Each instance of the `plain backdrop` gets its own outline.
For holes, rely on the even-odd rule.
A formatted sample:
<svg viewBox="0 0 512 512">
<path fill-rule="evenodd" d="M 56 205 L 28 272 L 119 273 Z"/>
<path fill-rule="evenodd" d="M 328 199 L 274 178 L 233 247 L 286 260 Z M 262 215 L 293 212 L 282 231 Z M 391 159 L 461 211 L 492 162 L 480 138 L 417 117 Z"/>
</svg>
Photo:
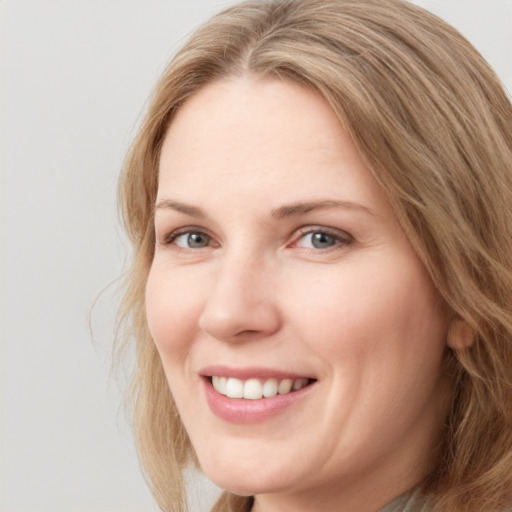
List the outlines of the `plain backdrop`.
<svg viewBox="0 0 512 512">
<path fill-rule="evenodd" d="M 193 27 L 230 2 L 213 0 L 0 0 L 0 98 L 1 234 L 0 457 L 0 512 L 144 512 L 156 510 L 141 475 L 120 396 L 126 379 L 110 374 L 110 354 L 117 299 L 115 281 L 123 269 L 127 254 L 116 212 L 116 182 L 122 162 L 152 85 L 167 61 Z M 495 67 L 508 89 L 512 91 L 512 0 L 426 0 L 417 2 L 448 20 L 465 34 Z M 204 487 L 200 478 L 192 476 L 193 511 L 207 510 L 217 491 L 213 486 Z"/>
</svg>

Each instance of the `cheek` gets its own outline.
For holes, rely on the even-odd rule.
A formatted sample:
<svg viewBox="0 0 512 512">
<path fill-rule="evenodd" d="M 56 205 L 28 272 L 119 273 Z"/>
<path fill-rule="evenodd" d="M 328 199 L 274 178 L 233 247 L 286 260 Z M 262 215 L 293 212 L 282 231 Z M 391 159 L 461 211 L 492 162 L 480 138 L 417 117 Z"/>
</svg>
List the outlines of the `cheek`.
<svg viewBox="0 0 512 512">
<path fill-rule="evenodd" d="M 200 293 L 188 284 L 186 279 L 180 277 L 180 273 L 170 271 L 161 267 L 156 261 L 149 274 L 146 289 L 146 316 L 150 332 L 162 359 L 166 363 L 178 362 L 183 359 L 186 355 L 197 328 L 197 323 L 201 301 Z"/>
<path fill-rule="evenodd" d="M 389 265 L 384 272 L 382 267 L 365 266 L 365 270 L 333 273 L 330 279 L 311 280 L 305 288 L 309 292 L 301 295 L 304 304 L 294 312 L 299 340 L 324 363 L 320 366 L 325 369 L 326 401 L 329 405 L 324 413 L 324 423 L 334 430 L 343 428 L 346 435 L 343 445 L 362 448 L 370 439 L 379 440 L 379 449 L 384 450 L 408 434 L 419 417 L 423 421 L 431 421 L 443 404 L 442 367 L 446 321 L 438 294 L 420 266 L 405 264 Z M 296 298 L 299 290 L 294 290 Z"/>
<path fill-rule="evenodd" d="M 298 332 L 328 363 L 340 364 L 344 367 L 356 366 L 360 373 L 367 364 L 375 367 L 387 365 L 397 367 L 406 361 L 417 366 L 430 360 L 437 365 L 444 348 L 444 338 L 446 322 L 438 295 L 419 262 L 415 260 L 397 261 L 394 257 L 387 266 L 381 260 L 380 265 L 361 264 L 361 269 L 351 265 L 350 272 L 332 268 L 331 274 L 300 282 L 301 286 L 288 291 L 289 296 L 296 298 L 292 304 Z"/>
</svg>

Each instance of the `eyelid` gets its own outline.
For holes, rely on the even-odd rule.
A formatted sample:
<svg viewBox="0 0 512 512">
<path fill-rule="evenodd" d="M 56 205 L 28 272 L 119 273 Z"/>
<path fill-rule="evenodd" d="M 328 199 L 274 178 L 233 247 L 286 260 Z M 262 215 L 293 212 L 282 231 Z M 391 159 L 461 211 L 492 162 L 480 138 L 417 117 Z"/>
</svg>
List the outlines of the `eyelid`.
<svg viewBox="0 0 512 512">
<path fill-rule="evenodd" d="M 324 252 L 338 248 L 340 246 L 345 246 L 353 243 L 354 239 L 349 233 L 343 230 L 316 225 L 318 226 L 305 226 L 299 229 L 294 236 L 293 240 L 289 246 L 296 246 L 297 242 L 305 236 L 309 234 L 318 233 L 324 233 L 336 239 L 339 243 L 332 247 L 325 249 L 310 249 L 316 252 Z M 310 248 L 299 248 L 308 250 Z"/>
<path fill-rule="evenodd" d="M 338 243 L 329 248 L 323 249 L 310 248 L 316 252 L 326 252 L 352 243 L 355 239 L 348 232 L 335 228 L 317 225 L 309 225 L 300 228 L 295 231 L 292 240 L 287 246 L 292 247 L 296 246 L 297 242 L 305 236 L 309 234 L 318 233 L 324 233 L 336 239 Z M 159 245 L 166 246 L 170 246 L 179 237 L 185 234 L 194 233 L 198 233 L 203 234 L 209 238 L 213 243 L 204 247 L 214 247 L 219 245 L 215 238 L 208 230 L 203 227 L 193 225 L 191 226 L 184 226 L 168 232 L 163 237 L 157 237 L 159 240 Z M 297 248 L 302 249 L 309 250 L 309 248 L 301 247 Z"/>
<path fill-rule="evenodd" d="M 166 246 L 172 245 L 175 240 L 179 237 L 185 234 L 194 233 L 204 234 L 206 236 L 215 243 L 206 247 L 214 246 L 218 245 L 214 237 L 205 228 L 198 226 L 185 226 L 180 228 L 173 230 L 163 236 L 160 242 L 161 245 Z"/>
</svg>

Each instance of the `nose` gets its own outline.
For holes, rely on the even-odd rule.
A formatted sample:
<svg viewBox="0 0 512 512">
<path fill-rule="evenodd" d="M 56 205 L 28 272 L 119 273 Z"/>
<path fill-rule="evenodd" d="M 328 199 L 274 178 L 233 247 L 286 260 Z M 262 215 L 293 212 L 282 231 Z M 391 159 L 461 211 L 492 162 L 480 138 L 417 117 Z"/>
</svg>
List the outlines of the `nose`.
<svg viewBox="0 0 512 512">
<path fill-rule="evenodd" d="M 271 276 L 272 272 L 267 268 L 263 262 L 250 261 L 246 258 L 239 258 L 236 262 L 232 259 L 219 265 L 213 278 L 211 287 L 199 320 L 199 327 L 205 332 L 219 340 L 227 342 L 240 342 L 244 340 L 252 340 L 270 336 L 278 331 L 281 326 L 281 317 L 275 295 L 275 283 Z"/>
</svg>

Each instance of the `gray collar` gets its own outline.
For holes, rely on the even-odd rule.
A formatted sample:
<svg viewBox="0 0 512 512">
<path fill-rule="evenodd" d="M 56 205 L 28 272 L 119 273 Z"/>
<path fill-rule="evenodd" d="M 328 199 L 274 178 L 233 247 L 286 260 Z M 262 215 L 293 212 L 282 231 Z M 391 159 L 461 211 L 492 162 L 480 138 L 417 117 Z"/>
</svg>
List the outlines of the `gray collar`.
<svg viewBox="0 0 512 512">
<path fill-rule="evenodd" d="M 418 492 L 410 491 L 400 496 L 380 510 L 379 512 L 424 512 L 424 510 L 421 501 L 418 496 Z"/>
</svg>

